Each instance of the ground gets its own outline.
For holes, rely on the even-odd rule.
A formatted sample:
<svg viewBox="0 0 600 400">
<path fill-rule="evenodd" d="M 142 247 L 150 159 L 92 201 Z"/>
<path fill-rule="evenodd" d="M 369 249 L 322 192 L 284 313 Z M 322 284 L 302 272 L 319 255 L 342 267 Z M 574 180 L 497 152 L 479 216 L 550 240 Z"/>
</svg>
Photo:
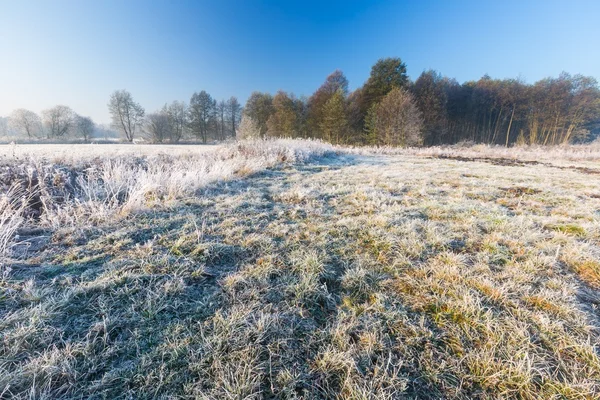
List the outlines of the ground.
<svg viewBox="0 0 600 400">
<path fill-rule="evenodd" d="M 308 398 L 373 399 L 420 398 L 597 398 L 600 394 L 600 177 L 590 161 L 523 162 L 496 157 L 426 151 L 387 152 L 330 149 L 315 156 L 206 183 L 192 194 L 87 224 L 22 226 L 10 251 L 0 293 L 0 398 L 204 398 L 209 399 Z"/>
</svg>

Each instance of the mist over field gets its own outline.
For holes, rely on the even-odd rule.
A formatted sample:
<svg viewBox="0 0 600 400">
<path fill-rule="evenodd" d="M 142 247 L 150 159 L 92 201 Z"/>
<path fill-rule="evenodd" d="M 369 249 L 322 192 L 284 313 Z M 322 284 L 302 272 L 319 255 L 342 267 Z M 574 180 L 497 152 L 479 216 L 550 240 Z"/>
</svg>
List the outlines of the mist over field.
<svg viewBox="0 0 600 400">
<path fill-rule="evenodd" d="M 140 2 L 136 1 L 3 3 L 0 30 L 0 54 L 5 55 L 0 80 L 0 399 L 600 399 L 600 97 L 598 45 L 597 2 L 401 2 Z"/>
</svg>

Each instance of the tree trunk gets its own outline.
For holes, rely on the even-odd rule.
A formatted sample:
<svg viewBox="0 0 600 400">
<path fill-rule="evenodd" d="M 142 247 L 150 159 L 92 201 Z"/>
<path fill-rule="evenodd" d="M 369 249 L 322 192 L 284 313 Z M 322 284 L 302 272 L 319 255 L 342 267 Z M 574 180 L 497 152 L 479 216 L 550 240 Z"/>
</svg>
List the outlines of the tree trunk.
<svg viewBox="0 0 600 400">
<path fill-rule="evenodd" d="M 506 138 L 506 147 L 508 147 L 509 142 L 510 132 L 513 120 L 515 108 L 513 105 L 512 114 L 511 112 L 511 117 L 507 131 Z"/>
</svg>

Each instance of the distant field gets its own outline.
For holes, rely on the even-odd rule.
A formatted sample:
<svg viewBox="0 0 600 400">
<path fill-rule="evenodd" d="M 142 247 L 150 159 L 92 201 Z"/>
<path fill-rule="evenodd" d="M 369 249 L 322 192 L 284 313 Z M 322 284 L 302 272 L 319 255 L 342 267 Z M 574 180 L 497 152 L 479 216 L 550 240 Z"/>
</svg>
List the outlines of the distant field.
<svg viewBox="0 0 600 400">
<path fill-rule="evenodd" d="M 13 197 L 0 208 L 5 244 L 0 282 L 0 398 L 49 398 L 354 399 L 443 398 L 594 399 L 600 396 L 600 153 L 597 146 L 506 149 L 481 146 L 422 149 L 343 149 L 318 142 L 288 141 L 230 144 L 217 148 L 205 146 L 118 146 L 117 158 L 89 161 L 114 146 L 52 148 L 26 147 L 42 154 L 62 152 L 66 161 L 59 163 L 0 156 L 0 181 Z M 25 204 L 19 201 L 33 180 L 43 193 Z M 69 157 L 80 150 L 86 157 Z"/>
<path fill-rule="evenodd" d="M 146 156 L 164 153 L 173 154 L 192 154 L 212 151 L 222 146 L 216 145 L 171 145 L 167 144 L 161 145 L 136 144 L 41 144 L 32 144 L 0 145 L 0 156 L 16 156 L 31 155 L 47 157 L 67 158 L 78 157 L 98 157 L 107 155 L 116 156 L 127 155 Z"/>
</svg>

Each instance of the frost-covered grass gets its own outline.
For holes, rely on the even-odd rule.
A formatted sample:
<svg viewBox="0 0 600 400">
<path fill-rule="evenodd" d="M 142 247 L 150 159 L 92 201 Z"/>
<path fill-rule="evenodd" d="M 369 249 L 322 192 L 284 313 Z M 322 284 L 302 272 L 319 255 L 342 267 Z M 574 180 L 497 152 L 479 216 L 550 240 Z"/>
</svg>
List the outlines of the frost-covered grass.
<svg viewBox="0 0 600 400">
<path fill-rule="evenodd" d="M 579 145 L 541 146 L 540 145 L 507 147 L 496 145 L 474 144 L 463 144 L 439 146 L 412 148 L 380 147 L 374 148 L 360 147 L 346 150 L 355 154 L 409 155 L 414 155 L 441 158 L 460 158 L 487 159 L 525 162 L 536 162 L 562 166 L 571 166 L 576 164 L 580 167 L 597 167 L 600 160 L 600 139 L 592 143 Z"/>
<path fill-rule="evenodd" d="M 0 195 L 0 256 L 3 255 L 7 251 L 15 233 L 24 220 L 22 213 L 24 205 L 23 202 L 23 194 L 17 186 L 8 186 Z"/>
<path fill-rule="evenodd" d="M 599 332 L 600 308 L 600 177 L 571 159 L 568 165 L 516 163 L 503 165 L 478 157 L 441 158 L 411 150 L 388 155 L 337 149 L 313 142 L 278 141 L 232 145 L 212 155 L 147 156 L 135 160 L 139 180 L 162 159 L 170 170 L 193 169 L 189 190 L 165 190 L 179 175 L 150 174 L 156 185 L 137 206 L 127 211 L 127 190 L 103 218 L 86 214 L 58 225 L 41 214 L 23 225 L 6 261 L 12 268 L 0 282 L 0 398 L 203 398 L 207 399 L 312 398 L 375 399 L 418 398 L 597 398 L 600 393 Z M 79 178 L 92 162 L 84 158 L 76 163 L 63 162 L 58 170 L 69 165 Z M 111 176 L 96 184 L 128 187 L 136 182 Z M 65 207 L 72 200 L 61 198 L 58 184 L 48 186 L 49 197 Z M 200 172 L 221 171 L 198 183 Z M 232 162 L 236 168 L 206 166 Z M 212 161 L 197 167 L 206 156 Z M 116 192 L 100 187 L 102 193 Z"/>
<path fill-rule="evenodd" d="M 164 154 L 178 155 L 187 154 L 191 154 L 196 155 L 214 151 L 215 149 L 223 147 L 218 145 L 174 145 L 166 144 L 162 145 L 140 144 L 51 144 L 44 143 L 34 144 L 16 144 L 0 144 L 0 156 L 5 156 L 21 158 L 22 157 L 42 157 L 51 160 L 71 161 L 79 159 L 88 159 L 96 157 L 106 157 L 133 156 L 137 157 Z"/>
<path fill-rule="evenodd" d="M 243 142 L 222 146 L 81 145 L 51 145 L 47 146 L 19 145 L 4 149 L 4 155 L 0 155 L 0 188 L 6 191 L 15 186 L 23 193 L 33 198 L 25 212 L 41 220 L 39 224 L 56 227 L 104 221 L 155 205 L 168 205 L 187 196 L 194 196 L 196 191 L 211 182 L 227 180 L 251 174 L 282 163 L 304 162 L 310 159 L 334 151 L 333 147 L 320 142 L 275 140 L 271 141 Z"/>
</svg>

